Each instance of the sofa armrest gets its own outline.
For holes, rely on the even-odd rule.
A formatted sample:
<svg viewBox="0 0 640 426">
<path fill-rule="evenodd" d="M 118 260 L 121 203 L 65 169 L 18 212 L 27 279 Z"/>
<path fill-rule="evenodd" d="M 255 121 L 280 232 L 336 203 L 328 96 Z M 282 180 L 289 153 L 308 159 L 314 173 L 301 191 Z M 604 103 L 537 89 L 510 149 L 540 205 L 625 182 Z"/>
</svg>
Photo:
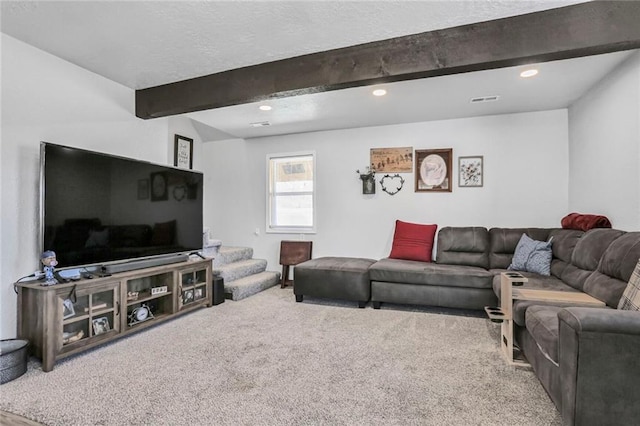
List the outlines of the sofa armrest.
<svg viewBox="0 0 640 426">
<path fill-rule="evenodd" d="M 640 404 L 636 404 L 640 397 L 640 365 L 637 361 L 640 351 L 640 312 L 598 308 L 586 308 L 572 307 L 561 310 L 558 315 L 559 321 L 559 336 L 558 349 L 562 391 L 562 402 L 561 411 L 564 422 L 569 425 L 592 424 L 634 424 L 640 416 Z"/>
<path fill-rule="evenodd" d="M 625 333 L 624 334 L 640 335 L 640 312 L 636 311 L 598 308 L 577 307 L 566 308 L 558 314 L 559 319 L 565 322 L 579 332 Z"/>
</svg>

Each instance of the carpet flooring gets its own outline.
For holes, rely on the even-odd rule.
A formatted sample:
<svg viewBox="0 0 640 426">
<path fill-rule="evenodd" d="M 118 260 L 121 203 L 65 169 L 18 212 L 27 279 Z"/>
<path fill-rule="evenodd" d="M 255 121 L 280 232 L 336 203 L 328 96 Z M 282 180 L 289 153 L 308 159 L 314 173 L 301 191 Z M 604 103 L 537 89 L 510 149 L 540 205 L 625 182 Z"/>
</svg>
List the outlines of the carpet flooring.
<svg viewBox="0 0 640 426">
<path fill-rule="evenodd" d="M 561 417 L 532 372 L 507 366 L 499 354 L 498 326 L 482 318 L 429 312 L 420 308 L 385 305 L 379 310 L 355 308 L 355 304 L 308 298 L 297 304 L 290 288 L 273 287 L 249 298 L 203 309 L 58 363 L 52 372 L 42 373 L 38 360 L 31 360 L 27 374 L 0 387 L 0 408 L 47 425 L 385 425 L 561 425 Z"/>
</svg>

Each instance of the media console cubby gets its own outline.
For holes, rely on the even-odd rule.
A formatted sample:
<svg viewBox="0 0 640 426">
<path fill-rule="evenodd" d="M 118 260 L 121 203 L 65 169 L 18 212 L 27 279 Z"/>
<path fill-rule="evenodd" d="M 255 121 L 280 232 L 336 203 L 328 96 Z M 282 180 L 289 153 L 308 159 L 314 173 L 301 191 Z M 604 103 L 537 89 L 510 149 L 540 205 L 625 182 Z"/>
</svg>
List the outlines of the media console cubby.
<svg viewBox="0 0 640 426">
<path fill-rule="evenodd" d="M 62 283 L 50 286 L 43 286 L 38 283 L 15 283 L 18 294 L 18 338 L 29 340 L 31 354 L 41 359 L 43 372 L 51 371 L 56 361 L 172 318 L 177 315 L 205 306 L 211 306 L 212 276 L 212 259 L 190 261 L 119 273 L 108 276 Z"/>
</svg>

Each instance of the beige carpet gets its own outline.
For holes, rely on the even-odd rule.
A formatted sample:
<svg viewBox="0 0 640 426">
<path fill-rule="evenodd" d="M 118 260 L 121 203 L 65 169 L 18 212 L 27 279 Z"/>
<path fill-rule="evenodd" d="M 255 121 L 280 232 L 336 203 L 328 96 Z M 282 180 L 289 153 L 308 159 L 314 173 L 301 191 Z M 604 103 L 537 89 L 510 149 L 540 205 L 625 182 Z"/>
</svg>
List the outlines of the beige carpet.
<svg viewBox="0 0 640 426">
<path fill-rule="evenodd" d="M 52 372 L 43 374 L 37 361 L 31 361 L 27 374 L 0 387 L 0 408 L 49 425 L 318 425 L 561 425 L 560 415 L 531 371 L 507 367 L 499 354 L 497 325 L 480 318 L 429 313 L 419 308 L 387 306 L 380 310 L 358 309 L 353 305 L 313 299 L 297 304 L 291 290 L 274 287 L 249 298 L 201 310 L 57 364 Z"/>
</svg>

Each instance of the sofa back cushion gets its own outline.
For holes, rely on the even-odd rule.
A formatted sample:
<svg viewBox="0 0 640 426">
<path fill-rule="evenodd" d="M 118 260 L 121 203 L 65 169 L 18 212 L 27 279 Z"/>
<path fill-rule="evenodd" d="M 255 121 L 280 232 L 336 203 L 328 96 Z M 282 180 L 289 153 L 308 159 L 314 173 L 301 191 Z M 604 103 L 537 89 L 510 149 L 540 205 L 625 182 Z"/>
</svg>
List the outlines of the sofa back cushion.
<svg viewBox="0 0 640 426">
<path fill-rule="evenodd" d="M 553 250 L 553 258 L 551 266 L 551 274 L 557 278 L 561 278 L 561 276 L 567 266 L 570 265 L 574 249 L 584 233 L 584 231 L 568 229 L 552 229 L 549 234 L 549 238 L 553 238 L 552 252 Z"/>
<path fill-rule="evenodd" d="M 511 263 L 515 249 L 523 233 L 527 234 L 532 240 L 544 241 L 548 240 L 550 230 L 541 228 L 493 228 L 488 231 L 490 244 L 489 251 L 489 269 L 507 269 Z"/>
<path fill-rule="evenodd" d="M 597 268 L 600 260 L 605 252 L 612 242 L 621 236 L 625 232 L 611 229 L 594 229 L 586 232 L 577 242 L 570 261 L 558 276 L 567 284 L 580 291 L 584 291 L 584 284 L 586 280 Z"/>
<path fill-rule="evenodd" d="M 629 232 L 623 234 L 618 238 L 613 241 L 605 251 L 600 261 L 596 270 L 585 280 L 584 287 L 584 292 L 604 302 L 611 307 L 616 308 L 640 256 L 640 232 Z"/>
<path fill-rule="evenodd" d="M 489 235 L 487 229 L 483 227 L 443 227 L 438 234 L 436 263 L 444 264 L 475 266 L 489 269 Z"/>
<path fill-rule="evenodd" d="M 549 234 L 549 238 L 553 237 L 553 257 L 566 263 L 570 263 L 572 258 L 573 253 L 576 246 L 585 232 L 579 230 L 563 229 L 552 229 Z"/>
</svg>

